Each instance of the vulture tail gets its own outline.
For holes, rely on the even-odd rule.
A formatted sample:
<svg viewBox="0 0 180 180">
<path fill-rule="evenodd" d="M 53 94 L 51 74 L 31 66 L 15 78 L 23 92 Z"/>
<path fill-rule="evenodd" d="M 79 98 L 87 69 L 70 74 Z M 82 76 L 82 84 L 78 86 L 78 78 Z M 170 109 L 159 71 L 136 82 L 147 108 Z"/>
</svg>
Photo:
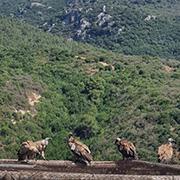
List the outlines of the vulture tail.
<svg viewBox="0 0 180 180">
<path fill-rule="evenodd" d="M 88 161 L 89 162 L 93 161 L 92 155 L 86 152 L 85 151 L 82 155 L 84 159 Z"/>
</svg>

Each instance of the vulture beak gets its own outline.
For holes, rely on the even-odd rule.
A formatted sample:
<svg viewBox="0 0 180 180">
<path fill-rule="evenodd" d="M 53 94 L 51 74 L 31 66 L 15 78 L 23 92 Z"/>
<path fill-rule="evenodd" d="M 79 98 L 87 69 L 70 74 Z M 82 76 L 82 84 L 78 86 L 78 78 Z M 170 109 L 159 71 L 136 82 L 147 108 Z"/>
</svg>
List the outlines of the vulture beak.
<svg viewBox="0 0 180 180">
<path fill-rule="evenodd" d="M 44 139 L 47 141 L 52 140 L 52 138 L 48 137 Z"/>
</svg>

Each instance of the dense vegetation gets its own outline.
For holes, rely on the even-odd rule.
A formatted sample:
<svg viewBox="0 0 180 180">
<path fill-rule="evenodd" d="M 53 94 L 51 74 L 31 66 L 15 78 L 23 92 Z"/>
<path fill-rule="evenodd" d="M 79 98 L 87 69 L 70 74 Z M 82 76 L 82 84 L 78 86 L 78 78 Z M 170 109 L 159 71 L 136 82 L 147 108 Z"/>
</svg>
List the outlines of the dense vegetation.
<svg viewBox="0 0 180 180">
<path fill-rule="evenodd" d="M 122 52 L 129 55 L 144 55 L 159 56 L 165 58 L 173 58 L 180 59 L 180 1 L 176 0 L 99 0 L 15 0 L 0 0 L 0 13 L 3 15 L 15 17 L 19 18 L 47 31 L 65 36 L 67 38 L 71 38 L 76 40 L 90 43 L 94 45 L 112 50 L 118 52 Z"/>
<path fill-rule="evenodd" d="M 108 160 L 119 159 L 120 155 L 114 145 L 114 141 L 117 136 L 128 138 L 136 144 L 140 158 L 147 160 L 156 160 L 156 154 L 157 146 L 161 143 L 166 142 L 168 137 L 173 137 L 180 145 L 180 110 L 179 99 L 180 91 L 179 87 L 180 63 L 174 60 L 169 61 L 161 60 L 157 58 L 146 56 L 141 57 L 137 56 L 128 56 L 116 54 L 102 49 L 97 49 L 88 45 L 84 45 L 42 32 L 32 27 L 21 22 L 15 22 L 10 19 L 0 18 L 0 100 L 0 158 L 16 158 L 16 153 L 20 143 L 26 139 L 37 140 L 46 137 L 54 137 L 47 150 L 47 155 L 48 159 L 70 159 L 71 156 L 65 140 L 70 131 L 90 146 L 95 160 Z M 29 103 L 28 99 L 32 92 L 41 95 L 39 102 L 32 104 Z"/>
</svg>

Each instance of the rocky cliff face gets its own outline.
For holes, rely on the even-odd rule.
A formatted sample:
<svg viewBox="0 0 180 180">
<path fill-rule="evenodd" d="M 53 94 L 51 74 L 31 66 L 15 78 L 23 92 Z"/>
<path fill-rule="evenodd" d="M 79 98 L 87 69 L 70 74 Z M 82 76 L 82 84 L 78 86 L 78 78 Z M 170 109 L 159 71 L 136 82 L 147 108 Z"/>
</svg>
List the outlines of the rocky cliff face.
<svg viewBox="0 0 180 180">
<path fill-rule="evenodd" d="M 99 34 L 109 34 L 116 23 L 113 19 L 113 16 L 106 11 L 106 5 L 103 5 L 100 11 L 96 13 L 95 7 L 90 8 L 90 4 L 94 6 L 95 0 L 94 2 L 88 1 L 84 3 L 81 1 L 72 1 L 67 5 L 69 6 L 65 9 L 64 14 L 62 17 L 62 21 L 65 26 L 70 26 L 74 27 L 74 31 L 71 35 L 70 38 L 77 40 L 84 40 L 90 38 L 94 35 Z M 95 16 L 92 18 L 88 18 L 86 14 L 91 13 Z"/>
</svg>

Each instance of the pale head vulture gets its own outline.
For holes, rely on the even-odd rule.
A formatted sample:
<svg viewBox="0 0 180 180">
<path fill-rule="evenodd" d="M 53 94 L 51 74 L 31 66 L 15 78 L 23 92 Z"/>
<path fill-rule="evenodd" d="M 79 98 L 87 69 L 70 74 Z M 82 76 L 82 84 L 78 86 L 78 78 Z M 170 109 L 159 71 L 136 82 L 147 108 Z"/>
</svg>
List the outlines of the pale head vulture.
<svg viewBox="0 0 180 180">
<path fill-rule="evenodd" d="M 78 159 L 78 160 L 87 164 L 91 164 L 89 163 L 93 160 L 90 149 L 87 147 L 89 146 L 87 146 L 76 139 L 74 138 L 72 134 L 70 134 L 68 140 L 68 145 L 70 149 L 73 153 Z"/>
<path fill-rule="evenodd" d="M 128 159 L 132 160 L 133 159 L 138 159 L 137 152 L 136 154 L 136 149 L 133 143 L 125 139 L 117 138 L 115 142 L 116 145 L 119 151 L 122 155 L 123 156 L 123 160 Z"/>
<path fill-rule="evenodd" d="M 165 144 L 160 145 L 158 148 L 158 153 L 157 151 L 158 157 L 158 162 L 163 163 L 169 163 L 171 162 L 173 158 L 175 145 L 175 141 L 171 138 L 169 138 L 167 143 Z"/>
</svg>

